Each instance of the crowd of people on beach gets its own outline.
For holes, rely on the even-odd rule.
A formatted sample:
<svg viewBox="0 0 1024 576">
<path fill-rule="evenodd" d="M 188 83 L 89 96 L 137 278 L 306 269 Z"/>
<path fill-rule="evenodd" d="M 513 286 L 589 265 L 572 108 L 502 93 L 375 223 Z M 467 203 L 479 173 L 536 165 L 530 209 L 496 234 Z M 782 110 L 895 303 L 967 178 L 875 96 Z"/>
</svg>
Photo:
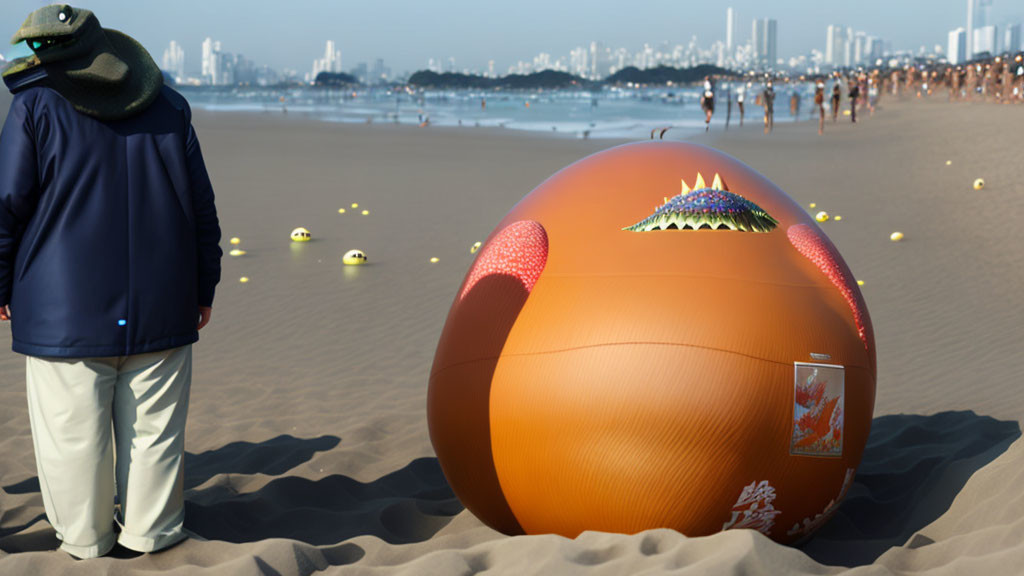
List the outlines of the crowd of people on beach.
<svg viewBox="0 0 1024 576">
<path fill-rule="evenodd" d="M 1009 55 L 1004 54 L 959 65 L 944 64 L 909 66 L 892 69 L 857 69 L 844 72 L 838 71 L 828 75 L 791 77 L 766 75 L 756 80 L 737 81 L 733 78 L 722 78 L 719 93 L 724 94 L 727 108 L 725 128 L 729 129 L 734 98 L 738 107 L 740 127 L 744 124 L 746 99 L 751 93 L 755 94 L 755 104 L 763 109 L 764 134 L 770 134 L 774 127 L 776 82 L 794 86 L 789 91 L 790 116 L 799 120 L 802 100 L 801 85 L 807 81 L 814 84 L 814 103 L 810 117 L 817 115 L 819 135 L 823 134 L 829 113 L 833 123 L 838 122 L 840 115 L 849 116 L 851 123 L 857 123 L 858 108 L 872 116 L 883 94 L 899 99 L 908 97 L 927 98 L 940 91 L 947 91 L 949 101 L 989 101 L 1007 104 L 1024 104 L 1024 54 Z M 705 117 L 705 131 L 709 130 L 714 111 L 716 94 L 716 78 L 707 75 L 704 80 L 700 101 Z M 845 93 L 848 109 L 842 111 L 842 100 Z"/>
</svg>

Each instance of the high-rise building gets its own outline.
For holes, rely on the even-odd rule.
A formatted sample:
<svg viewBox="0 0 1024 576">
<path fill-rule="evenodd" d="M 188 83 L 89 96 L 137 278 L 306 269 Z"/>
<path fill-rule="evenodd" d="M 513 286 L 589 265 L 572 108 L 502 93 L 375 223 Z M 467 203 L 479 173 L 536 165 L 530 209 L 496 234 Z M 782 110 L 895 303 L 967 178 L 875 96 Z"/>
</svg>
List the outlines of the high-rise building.
<svg viewBox="0 0 1024 576">
<path fill-rule="evenodd" d="M 961 27 L 948 32 L 947 60 L 951 64 L 960 64 L 966 61 L 966 30 Z"/>
<path fill-rule="evenodd" d="M 590 79 L 599 79 L 607 71 L 606 66 L 605 49 L 603 44 L 599 42 L 591 42 L 589 63 L 590 67 Z"/>
<path fill-rule="evenodd" d="M 854 43 L 855 35 L 853 30 L 850 26 L 846 28 L 844 43 L 842 64 L 846 67 L 854 66 Z"/>
<path fill-rule="evenodd" d="M 975 0 L 967 0 L 967 24 L 965 32 L 966 36 L 966 44 L 965 61 L 970 61 L 973 57 L 974 20 L 975 6 Z"/>
<path fill-rule="evenodd" d="M 220 41 L 215 41 L 208 37 L 202 44 L 202 55 L 201 70 L 202 82 L 211 85 L 221 85 L 234 83 L 235 56 L 222 52 Z"/>
<path fill-rule="evenodd" d="M 771 66 L 775 65 L 777 57 L 777 22 L 773 19 L 754 19 L 752 25 L 751 43 L 755 61 L 760 65 L 764 65 Z"/>
<path fill-rule="evenodd" d="M 991 18 L 992 0 L 976 0 L 976 11 L 974 25 L 976 29 L 991 24 Z"/>
<path fill-rule="evenodd" d="M 570 73 L 578 76 L 585 77 L 589 75 L 588 56 L 588 50 L 583 47 L 577 47 L 570 52 Z"/>
<path fill-rule="evenodd" d="M 828 25 L 826 32 L 826 42 L 824 60 L 825 63 L 833 66 L 841 66 L 845 65 L 845 40 L 846 32 L 843 27 L 834 25 Z"/>
<path fill-rule="evenodd" d="M 238 84 L 255 84 L 257 81 L 256 72 L 256 68 L 253 62 L 247 59 L 241 54 L 235 55 L 225 55 L 231 62 L 230 68 L 232 72 L 232 75 L 229 83 Z"/>
<path fill-rule="evenodd" d="M 361 62 L 354 68 L 350 70 L 350 74 L 354 77 L 360 82 L 365 84 L 369 82 L 369 77 L 368 66 L 366 62 Z"/>
<path fill-rule="evenodd" d="M 867 45 L 867 37 L 866 33 L 859 31 L 854 34 L 853 41 L 853 64 L 858 65 L 863 64 L 867 57 L 866 49 Z"/>
<path fill-rule="evenodd" d="M 777 21 L 774 19 L 766 19 L 765 50 L 767 61 L 770 66 L 775 66 L 777 62 Z"/>
<path fill-rule="evenodd" d="M 732 7 L 728 7 L 726 13 L 726 41 L 725 45 L 727 52 L 731 54 L 734 48 L 734 41 L 736 26 L 734 9 Z"/>
<path fill-rule="evenodd" d="M 172 75 L 177 82 L 185 77 L 185 57 L 183 48 L 172 39 L 163 54 L 161 68 Z"/>
<path fill-rule="evenodd" d="M 372 84 L 386 83 L 388 80 L 390 70 L 384 65 L 383 59 L 377 57 L 370 72 L 370 79 L 369 83 Z"/>
<path fill-rule="evenodd" d="M 752 22 L 751 40 L 750 43 L 752 49 L 752 53 L 755 63 L 759 63 L 761 59 L 761 48 L 763 44 L 763 31 L 760 25 L 760 21 L 755 18 Z"/>
<path fill-rule="evenodd" d="M 336 49 L 334 40 L 327 40 L 324 55 L 322 58 L 314 60 L 311 75 L 314 81 L 320 72 L 337 73 L 342 71 L 341 51 Z"/>
<path fill-rule="evenodd" d="M 1022 49 L 1021 36 L 1022 27 L 1021 23 L 1017 23 L 1013 24 L 1008 24 L 1004 31 L 1002 50 L 1008 52 L 1015 52 Z"/>
<path fill-rule="evenodd" d="M 883 56 L 883 45 L 880 39 L 874 36 L 867 36 L 865 43 L 865 61 L 870 65 L 876 65 Z"/>
<path fill-rule="evenodd" d="M 977 55 L 983 53 L 995 54 L 997 51 L 997 27 L 993 25 L 987 25 L 976 28 L 974 32 L 973 43 L 973 55 Z"/>
<path fill-rule="evenodd" d="M 201 75 L 203 82 L 210 84 L 217 84 L 217 80 L 219 76 L 219 72 L 218 68 L 221 45 L 220 41 L 214 41 L 208 36 L 202 43 Z"/>
</svg>

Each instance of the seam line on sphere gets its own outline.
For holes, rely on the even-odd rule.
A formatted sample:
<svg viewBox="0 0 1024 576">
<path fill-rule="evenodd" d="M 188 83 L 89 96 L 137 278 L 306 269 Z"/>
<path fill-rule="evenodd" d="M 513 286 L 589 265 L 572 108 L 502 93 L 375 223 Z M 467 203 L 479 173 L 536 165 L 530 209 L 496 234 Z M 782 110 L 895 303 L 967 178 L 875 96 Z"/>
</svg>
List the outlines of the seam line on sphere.
<svg viewBox="0 0 1024 576">
<path fill-rule="evenodd" d="M 803 288 L 826 288 L 823 285 L 811 283 L 801 284 L 794 283 L 776 282 L 754 279 L 747 279 L 735 277 L 711 275 L 675 274 L 586 274 L 564 273 L 546 273 L 542 277 L 549 278 L 632 278 L 638 277 L 643 278 L 673 278 L 677 277 L 699 279 L 714 279 L 764 285 Z M 832 288 L 832 284 L 830 282 L 827 287 Z"/>
<path fill-rule="evenodd" d="M 681 343 L 648 341 L 633 341 L 629 342 L 623 342 L 587 345 L 560 349 L 534 352 L 512 353 L 477 358 L 447 365 L 436 372 L 431 373 L 430 380 L 447 370 L 483 361 L 491 361 L 499 359 L 503 356 L 510 357 L 522 357 L 555 354 L 595 348 L 636 345 L 649 345 L 693 348 L 718 352 L 776 364 L 782 366 L 790 366 L 799 359 L 787 362 L 765 358 L 758 356 L 715 347 Z M 845 367 L 868 369 L 860 364 L 844 364 Z"/>
</svg>

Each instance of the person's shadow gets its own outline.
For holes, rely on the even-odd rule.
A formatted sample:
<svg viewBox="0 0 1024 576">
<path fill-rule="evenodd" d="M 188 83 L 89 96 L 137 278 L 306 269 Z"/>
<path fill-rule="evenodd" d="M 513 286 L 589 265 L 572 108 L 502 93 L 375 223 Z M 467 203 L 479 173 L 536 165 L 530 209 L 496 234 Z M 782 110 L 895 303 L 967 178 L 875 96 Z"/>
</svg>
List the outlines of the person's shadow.
<svg viewBox="0 0 1024 576">
<path fill-rule="evenodd" d="M 251 542 L 272 538 L 292 539 L 315 545 L 335 544 L 355 536 L 371 534 L 391 543 L 410 543 L 429 539 L 463 509 L 445 480 L 436 458 L 419 458 L 400 469 L 365 484 L 343 475 L 331 475 L 316 481 L 294 476 L 276 478 L 255 492 L 239 494 L 222 483 L 202 486 L 215 476 L 235 474 L 280 476 L 311 460 L 316 453 L 329 451 L 341 442 L 333 436 L 305 439 L 284 435 L 260 443 L 234 442 L 219 449 L 197 454 L 185 453 L 186 529 L 204 539 L 234 542 Z M 44 517 L 41 513 L 27 523 L 14 526 L 0 525 L 0 550 L 8 553 L 54 549 L 59 544 L 52 530 L 29 530 Z M 14 495 L 38 493 L 40 489 L 37 476 L 2 488 L 6 493 Z"/>
</svg>

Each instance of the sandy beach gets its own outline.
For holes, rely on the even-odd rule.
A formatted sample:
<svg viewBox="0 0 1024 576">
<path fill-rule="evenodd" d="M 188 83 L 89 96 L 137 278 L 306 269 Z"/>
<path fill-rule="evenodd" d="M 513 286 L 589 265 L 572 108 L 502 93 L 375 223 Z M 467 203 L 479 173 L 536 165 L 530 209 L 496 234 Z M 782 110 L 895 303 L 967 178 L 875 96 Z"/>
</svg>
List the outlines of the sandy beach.
<svg viewBox="0 0 1024 576">
<path fill-rule="evenodd" d="M 519 199 L 561 167 L 622 141 L 570 139 L 491 129 L 332 124 L 294 115 L 195 112 L 194 121 L 216 191 L 226 253 L 229 237 L 239 237 L 246 256 L 225 256 L 211 323 L 194 349 L 195 364 L 186 447 L 186 526 L 196 537 L 158 554 L 78 562 L 56 549 L 57 539 L 45 518 L 36 474 L 24 389 L 24 358 L 10 351 L 10 332 L 0 331 L 0 574 L 581 574 L 1017 574 L 1024 563 L 1024 440 L 1020 440 L 1024 397 L 1018 390 L 1024 355 L 1024 245 L 1015 222 L 1024 216 L 1024 193 L 1018 169 L 1024 106 L 949 103 L 937 96 L 930 100 L 889 102 L 854 126 L 844 117 L 817 136 L 817 122 L 781 123 L 765 137 L 754 107 L 745 128 L 690 138 L 734 155 L 768 177 L 798 202 L 843 218 L 822 225 L 860 281 L 876 331 L 879 382 L 871 438 L 853 485 L 835 517 L 801 548 L 781 546 L 752 530 L 737 530 L 694 539 L 666 529 L 626 535 L 587 532 L 574 540 L 552 535 L 508 537 L 483 525 L 459 503 L 444 479 L 427 435 L 425 404 L 431 362 L 449 307 L 474 256 L 469 252 Z M 344 268 L 340 257 L 351 248 L 366 251 L 370 264 Z M 313 242 L 293 245 L 287 236 L 298 225 L 312 231 Z M 0 90 L 0 120 L 5 116 L 11 95 Z M 987 182 L 980 192 L 970 186 L 977 177 Z M 906 234 L 903 242 L 889 241 L 894 230 Z"/>
</svg>

